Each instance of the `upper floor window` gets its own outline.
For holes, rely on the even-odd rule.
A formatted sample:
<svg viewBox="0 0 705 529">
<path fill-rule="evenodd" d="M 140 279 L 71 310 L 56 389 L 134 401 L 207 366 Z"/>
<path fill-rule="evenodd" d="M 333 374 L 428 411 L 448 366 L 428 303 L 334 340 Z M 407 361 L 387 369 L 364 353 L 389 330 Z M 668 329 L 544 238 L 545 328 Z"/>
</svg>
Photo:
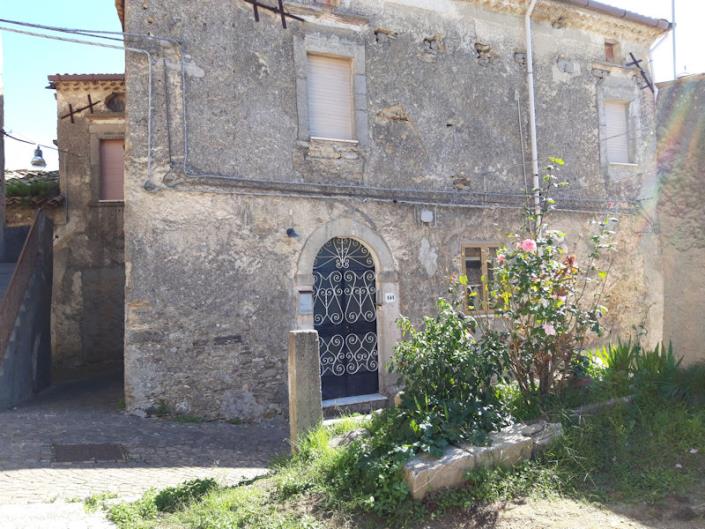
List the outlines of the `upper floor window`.
<svg viewBox="0 0 705 529">
<path fill-rule="evenodd" d="M 308 92 L 309 132 L 311 137 L 339 140 L 355 140 L 353 85 L 352 74 L 352 59 L 313 54 L 307 54 L 307 84 Z"/>
<path fill-rule="evenodd" d="M 611 63 L 616 63 L 620 62 L 620 56 L 619 45 L 616 41 L 606 40 L 604 43 L 604 58 L 606 62 Z"/>
<path fill-rule="evenodd" d="M 124 201 L 124 139 L 100 139 L 100 180 L 99 201 Z"/>
<path fill-rule="evenodd" d="M 605 101 L 605 129 L 604 140 L 606 149 L 607 159 L 609 163 L 628 163 L 633 162 L 630 155 L 629 140 L 630 133 L 629 126 L 629 104 L 622 101 Z"/>
</svg>

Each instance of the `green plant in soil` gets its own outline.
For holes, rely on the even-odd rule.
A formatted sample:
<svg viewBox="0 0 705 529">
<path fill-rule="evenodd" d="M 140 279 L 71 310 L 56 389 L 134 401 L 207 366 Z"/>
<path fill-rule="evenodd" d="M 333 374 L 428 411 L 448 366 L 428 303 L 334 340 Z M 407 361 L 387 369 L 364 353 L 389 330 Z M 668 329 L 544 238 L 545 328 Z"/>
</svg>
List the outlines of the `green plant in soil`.
<svg viewBox="0 0 705 529">
<path fill-rule="evenodd" d="M 562 418 L 566 435 L 538 460 L 530 461 L 511 469 L 490 469 L 469 473 L 467 488 L 436 494 L 423 503 L 412 502 L 403 481 L 402 467 L 414 448 L 405 444 L 392 410 L 370 421 L 349 420 L 332 427 L 322 427 L 312 432 L 303 440 L 294 456 L 282 459 L 274 466 L 272 476 L 238 487 L 215 487 L 202 495 L 180 494 L 173 513 L 157 509 L 156 491 L 150 491 L 138 502 L 110 507 L 109 516 L 121 529 L 217 529 L 230 527 L 304 529 L 331 527 L 425 527 L 440 529 L 443 513 L 488 503 L 529 496 L 560 496 L 612 504 L 624 502 L 655 502 L 669 495 L 688 495 L 699 484 L 705 469 L 705 409 L 698 404 L 705 395 L 705 364 L 677 368 L 672 380 L 681 381 L 683 391 L 670 393 L 637 386 L 633 402 L 620 404 L 579 422 L 566 415 Z M 367 429 L 370 435 L 338 448 L 329 447 L 331 437 L 361 427 Z M 335 525 L 338 518 L 348 520 L 347 524 Z"/>
<path fill-rule="evenodd" d="M 477 341 L 474 335 L 476 323 L 472 317 L 464 315 L 459 309 L 460 302 L 440 299 L 437 304 L 437 316 L 425 318 L 422 327 L 416 328 L 408 318 L 401 318 L 399 324 L 402 331 L 402 339 L 397 346 L 389 369 L 398 374 L 404 389 L 399 407 L 393 416 L 402 432 L 406 433 L 410 444 L 417 451 L 437 453 L 450 443 L 465 442 L 483 443 L 486 435 L 507 423 L 509 416 L 503 411 L 492 382 L 502 378 L 504 357 L 489 340 Z"/>
</svg>

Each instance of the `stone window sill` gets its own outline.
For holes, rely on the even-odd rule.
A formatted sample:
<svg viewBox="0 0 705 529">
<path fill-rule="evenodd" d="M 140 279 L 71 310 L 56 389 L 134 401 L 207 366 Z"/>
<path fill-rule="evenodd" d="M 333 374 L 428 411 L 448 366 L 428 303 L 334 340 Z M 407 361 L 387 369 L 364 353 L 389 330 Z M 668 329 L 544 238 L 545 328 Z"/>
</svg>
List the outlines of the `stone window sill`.
<svg viewBox="0 0 705 529">
<path fill-rule="evenodd" d="M 124 207 L 124 201 L 117 200 L 105 201 L 100 200 L 102 201 L 97 201 L 90 203 L 90 207 Z"/>
<path fill-rule="evenodd" d="M 318 137 L 312 136 L 309 141 L 312 142 L 321 142 L 338 143 L 342 143 L 354 145 L 358 145 L 360 141 L 352 139 L 339 139 L 322 137 Z"/>
<path fill-rule="evenodd" d="M 609 162 L 609 166 L 620 167 L 639 167 L 639 163 L 627 162 Z"/>
</svg>

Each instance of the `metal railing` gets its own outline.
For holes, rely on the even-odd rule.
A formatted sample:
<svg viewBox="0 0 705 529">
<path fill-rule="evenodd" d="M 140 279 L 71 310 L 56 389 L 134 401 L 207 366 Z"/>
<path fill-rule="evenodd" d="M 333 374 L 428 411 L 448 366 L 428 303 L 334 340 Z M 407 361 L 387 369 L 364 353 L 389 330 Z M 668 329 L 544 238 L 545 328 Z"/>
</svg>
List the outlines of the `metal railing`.
<svg viewBox="0 0 705 529">
<path fill-rule="evenodd" d="M 43 265 L 43 257 L 51 258 L 52 232 L 52 226 L 51 221 L 43 210 L 39 209 L 35 215 L 30 229 L 19 256 L 8 286 L 0 303 L 0 365 L 4 358 L 17 319 L 24 300 L 27 289 L 34 274 Z"/>
</svg>

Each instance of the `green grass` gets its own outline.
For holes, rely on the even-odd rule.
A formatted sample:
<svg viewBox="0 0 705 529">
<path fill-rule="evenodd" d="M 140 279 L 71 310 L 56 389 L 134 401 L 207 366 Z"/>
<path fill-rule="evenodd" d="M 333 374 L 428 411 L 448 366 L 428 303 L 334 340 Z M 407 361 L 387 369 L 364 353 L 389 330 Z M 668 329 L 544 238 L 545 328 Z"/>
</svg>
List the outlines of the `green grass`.
<svg viewBox="0 0 705 529">
<path fill-rule="evenodd" d="M 469 473 L 467 487 L 434 495 L 421 504 L 410 500 L 401 472 L 404 462 L 414 454 L 399 442 L 392 411 L 365 422 L 349 417 L 332 427 L 316 429 L 301 442 L 295 455 L 275 462 L 272 476 L 233 488 L 196 484 L 198 494 L 191 494 L 194 484 L 170 489 L 168 507 L 157 499 L 166 493 L 149 492 L 138 502 L 110 507 L 110 518 L 122 529 L 171 529 L 282 528 L 402 527 L 411 526 L 441 528 L 433 523 L 445 514 L 484 504 L 530 496 L 558 496 L 608 504 L 654 502 L 670 495 L 702 494 L 704 484 L 705 450 L 705 367 L 699 365 L 673 371 L 656 382 L 652 376 L 634 375 L 633 380 L 642 380 L 631 403 L 622 403 L 579 421 L 564 412 L 561 416 L 566 434 L 538 460 L 526 462 L 512 469 L 491 469 Z M 330 439 L 364 425 L 372 434 L 341 448 L 329 448 Z"/>
<path fill-rule="evenodd" d="M 94 494 L 83 500 L 84 508 L 87 512 L 92 512 L 96 511 L 100 508 L 103 508 L 106 504 L 105 502 L 108 500 L 117 498 L 117 494 L 108 492 L 104 493 Z M 72 502 L 76 500 L 71 500 Z"/>
</svg>

